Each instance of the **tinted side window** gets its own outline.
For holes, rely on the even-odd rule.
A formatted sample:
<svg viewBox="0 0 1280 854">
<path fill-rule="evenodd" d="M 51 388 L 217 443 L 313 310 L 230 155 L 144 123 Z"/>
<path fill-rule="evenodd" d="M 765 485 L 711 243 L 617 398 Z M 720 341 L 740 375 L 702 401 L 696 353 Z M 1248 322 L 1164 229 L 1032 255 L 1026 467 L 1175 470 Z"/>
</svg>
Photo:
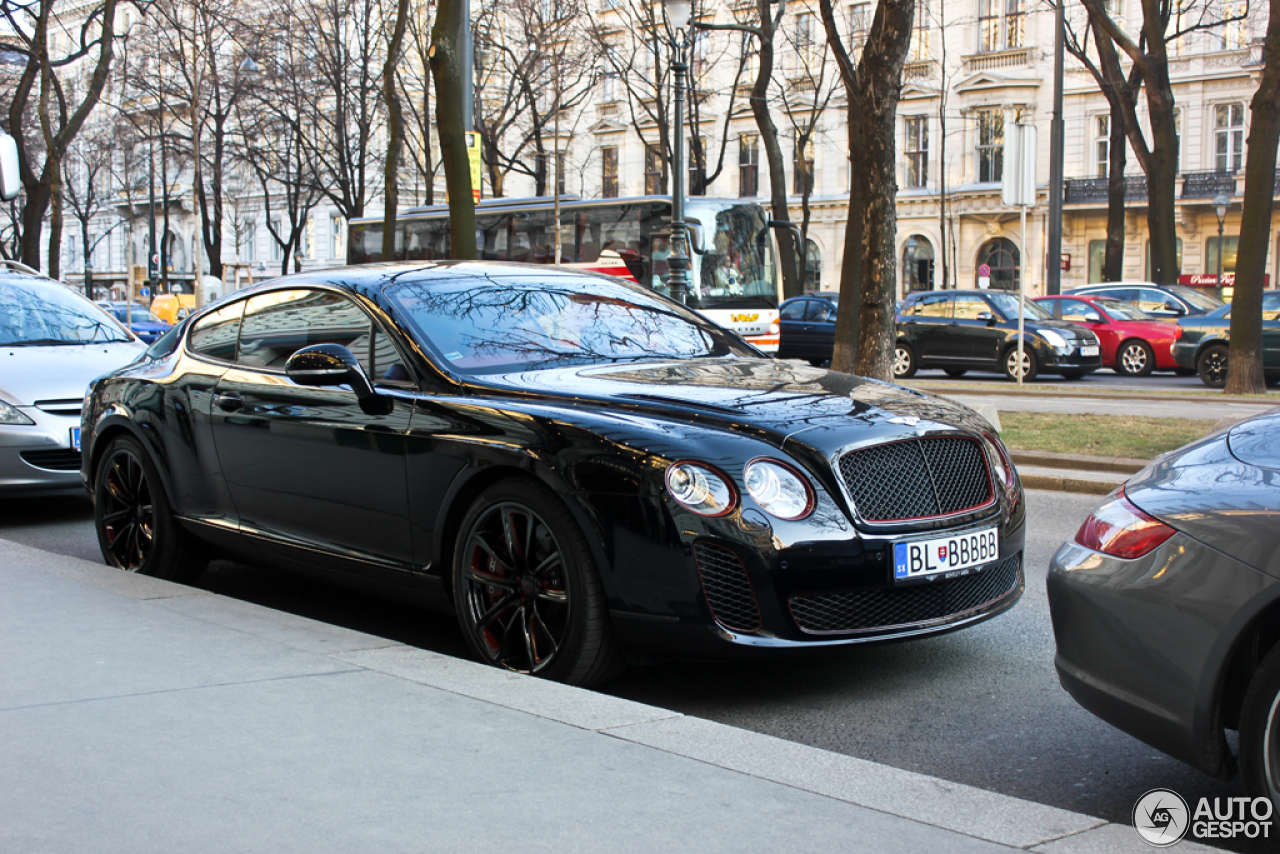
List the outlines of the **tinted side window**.
<svg viewBox="0 0 1280 854">
<path fill-rule="evenodd" d="M 246 365 L 282 369 L 289 356 L 303 347 L 323 343 L 339 344 L 348 348 L 358 357 L 367 372 L 373 367 L 369 362 L 371 343 L 372 321 L 358 306 L 340 295 L 323 291 L 298 289 L 260 294 L 247 300 L 240 336 L 239 362 Z"/>
<path fill-rule="evenodd" d="M 1099 312 L 1087 303 L 1075 300 L 1060 300 L 1055 302 L 1061 306 L 1061 317 L 1065 320 L 1080 322 L 1102 322 L 1102 318 Z"/>
<path fill-rule="evenodd" d="M 834 322 L 836 313 L 834 309 L 829 303 L 824 300 L 809 300 L 807 304 L 806 319 L 812 322 Z"/>
<path fill-rule="evenodd" d="M 783 306 L 780 312 L 780 316 L 782 320 L 797 321 L 802 320 L 805 312 L 805 307 L 809 300 L 799 300 L 790 302 Z"/>
<path fill-rule="evenodd" d="M 931 296 L 923 297 L 917 305 L 916 316 L 927 317 L 947 317 L 950 313 L 950 295 L 933 295 Z"/>
<path fill-rule="evenodd" d="M 954 314 L 955 319 L 976 320 L 983 314 L 994 316 L 994 313 L 985 300 L 978 296 L 968 295 L 955 295 Z"/>
<path fill-rule="evenodd" d="M 194 324 L 188 337 L 188 347 L 191 352 L 210 358 L 226 361 L 234 361 L 242 314 L 246 302 L 242 300 L 226 306 L 201 318 Z"/>
</svg>

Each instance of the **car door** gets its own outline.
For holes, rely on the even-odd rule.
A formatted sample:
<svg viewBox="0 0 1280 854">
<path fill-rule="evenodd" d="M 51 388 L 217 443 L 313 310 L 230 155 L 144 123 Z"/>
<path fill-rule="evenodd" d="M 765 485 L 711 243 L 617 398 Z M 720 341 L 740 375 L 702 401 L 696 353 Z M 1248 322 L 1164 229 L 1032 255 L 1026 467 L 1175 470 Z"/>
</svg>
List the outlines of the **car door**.
<svg viewBox="0 0 1280 854">
<path fill-rule="evenodd" d="M 1114 364 L 1115 351 L 1119 343 L 1120 335 L 1105 314 L 1098 308 L 1085 301 L 1066 298 L 1052 301 L 1060 308 L 1060 319 L 1079 325 L 1092 331 L 1099 338 L 1103 364 Z"/>
<path fill-rule="evenodd" d="M 805 311 L 808 299 L 793 299 L 787 301 L 781 306 L 779 314 L 780 330 L 779 356 L 783 358 L 805 358 L 804 346 L 805 330 Z"/>
<path fill-rule="evenodd" d="M 1270 371 L 1280 371 L 1280 293 L 1264 294 L 1262 310 L 1263 321 L 1262 342 L 1264 368 Z"/>
<path fill-rule="evenodd" d="M 831 359 L 834 348 L 834 334 L 837 311 L 835 306 L 825 299 L 814 298 L 805 301 L 804 344 L 806 358 L 821 360 Z"/>
<path fill-rule="evenodd" d="M 949 350 L 954 353 L 953 358 L 988 366 L 997 364 L 1006 334 L 998 325 L 998 315 L 982 296 L 977 294 L 956 294 L 953 302 L 952 323 L 949 327 Z"/>
<path fill-rule="evenodd" d="M 936 361 L 942 354 L 942 362 L 947 363 L 945 356 L 946 340 L 946 326 L 950 321 L 951 295 L 942 293 L 919 296 L 900 316 L 901 331 L 915 351 L 918 359 Z"/>
<path fill-rule="evenodd" d="M 387 569 L 407 567 L 413 559 L 407 513 L 406 444 L 413 398 L 404 387 L 405 369 L 398 352 L 380 325 L 344 294 L 322 289 L 294 288 L 257 294 L 245 302 L 236 361 L 219 379 L 213 404 L 213 433 L 222 473 L 244 530 L 290 546 L 321 550 L 346 562 L 359 561 L 363 570 L 381 562 Z M 342 344 L 355 354 L 373 381 L 382 382 L 391 406 L 387 415 L 363 411 L 354 391 L 345 386 L 319 387 L 297 385 L 284 374 L 285 361 L 299 348 L 320 343 Z"/>
</svg>

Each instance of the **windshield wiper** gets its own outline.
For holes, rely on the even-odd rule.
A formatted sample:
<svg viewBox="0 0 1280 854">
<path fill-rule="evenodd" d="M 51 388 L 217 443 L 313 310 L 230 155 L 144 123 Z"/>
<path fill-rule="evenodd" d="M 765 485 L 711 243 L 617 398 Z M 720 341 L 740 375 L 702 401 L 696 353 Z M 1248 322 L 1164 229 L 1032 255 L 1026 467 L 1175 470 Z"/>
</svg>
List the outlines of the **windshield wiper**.
<svg viewBox="0 0 1280 854">
<path fill-rule="evenodd" d="M 55 346 L 78 345 L 85 343 L 80 341 L 64 339 L 46 338 L 40 339 L 30 339 L 8 342 L 0 344 L 0 346 L 11 347 L 34 346 Z"/>
</svg>

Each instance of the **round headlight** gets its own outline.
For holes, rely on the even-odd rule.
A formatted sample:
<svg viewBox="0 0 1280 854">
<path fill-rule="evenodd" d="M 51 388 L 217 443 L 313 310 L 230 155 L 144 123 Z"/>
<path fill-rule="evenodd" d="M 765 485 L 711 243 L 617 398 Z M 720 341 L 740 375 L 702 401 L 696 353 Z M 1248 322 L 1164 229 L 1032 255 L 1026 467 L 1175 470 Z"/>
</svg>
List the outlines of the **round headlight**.
<svg viewBox="0 0 1280 854">
<path fill-rule="evenodd" d="M 770 460 L 755 460 L 748 464 L 744 473 L 744 480 L 747 492 L 767 513 L 784 520 L 797 520 L 809 515 L 813 508 L 813 494 L 804 478 L 787 466 Z"/>
<path fill-rule="evenodd" d="M 691 511 L 706 516 L 722 516 L 731 511 L 735 502 L 733 489 L 725 479 L 709 468 L 694 463 L 680 462 L 669 467 L 666 474 L 666 485 L 673 498 Z"/>
</svg>

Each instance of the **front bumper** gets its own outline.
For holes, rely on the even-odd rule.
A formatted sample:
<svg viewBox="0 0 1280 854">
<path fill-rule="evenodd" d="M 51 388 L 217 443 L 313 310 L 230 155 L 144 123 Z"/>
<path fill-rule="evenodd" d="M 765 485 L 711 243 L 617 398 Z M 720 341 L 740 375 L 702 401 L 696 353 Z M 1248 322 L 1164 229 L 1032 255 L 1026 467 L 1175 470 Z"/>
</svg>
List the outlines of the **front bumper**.
<svg viewBox="0 0 1280 854">
<path fill-rule="evenodd" d="M 1045 370 L 1094 371 L 1102 368 L 1101 347 L 1097 355 L 1091 356 L 1082 356 L 1079 346 L 1072 347 L 1067 353 L 1063 354 L 1051 347 L 1046 347 L 1037 348 L 1037 354 L 1041 356 Z"/>
<path fill-rule="evenodd" d="M 8 498 L 37 495 L 84 494 L 84 486 L 80 477 L 80 451 L 73 447 L 73 431 L 80 428 L 80 401 L 57 401 L 46 404 L 45 408 L 19 407 L 21 412 L 36 423 L 32 425 L 0 424 L 0 496 Z"/>
<path fill-rule="evenodd" d="M 1184 338 L 1174 342 L 1170 348 L 1170 354 L 1175 364 L 1179 367 L 1193 370 L 1197 368 L 1196 360 L 1199 347 L 1199 341 L 1188 341 Z"/>
<path fill-rule="evenodd" d="M 1062 685 L 1081 706 L 1107 722 L 1162 751 L 1209 774 L 1226 777 L 1231 767 L 1217 710 L 1219 686 L 1236 639 L 1247 628 L 1265 590 L 1278 582 L 1180 532 L 1143 558 L 1128 560 L 1111 557 L 1070 542 L 1061 546 L 1052 561 L 1046 585 L 1057 648 L 1055 663 Z"/>
</svg>

